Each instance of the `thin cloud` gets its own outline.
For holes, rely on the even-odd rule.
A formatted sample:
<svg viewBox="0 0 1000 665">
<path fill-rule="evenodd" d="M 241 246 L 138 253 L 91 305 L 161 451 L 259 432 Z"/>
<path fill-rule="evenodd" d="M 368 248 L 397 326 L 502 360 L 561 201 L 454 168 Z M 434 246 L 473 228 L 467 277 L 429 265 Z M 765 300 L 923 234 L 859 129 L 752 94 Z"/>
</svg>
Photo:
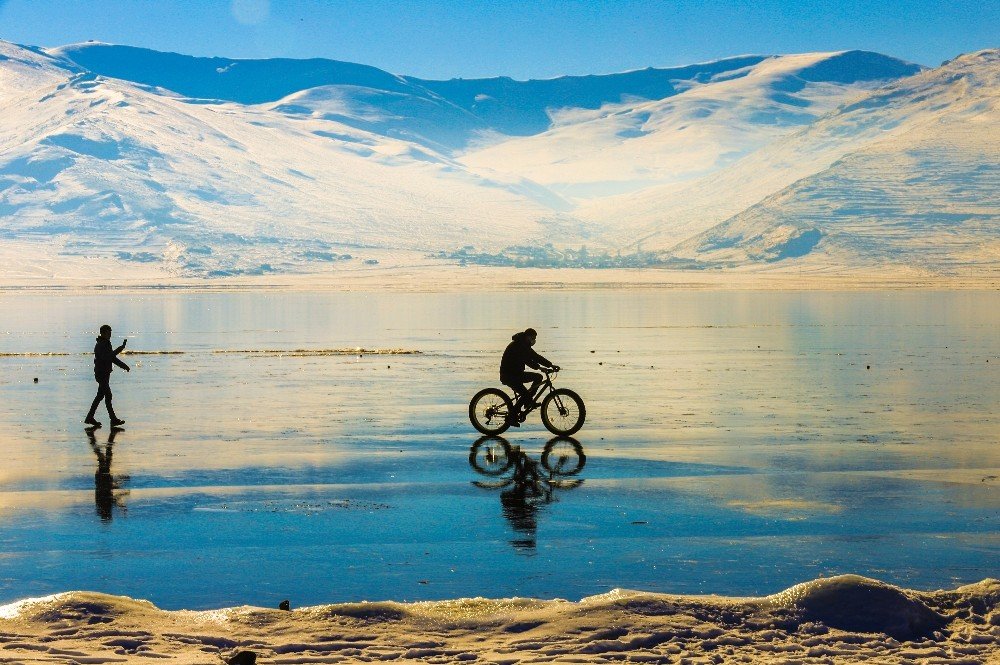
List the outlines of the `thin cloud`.
<svg viewBox="0 0 1000 665">
<path fill-rule="evenodd" d="M 267 20 L 270 12 L 270 4 L 269 0 L 232 0 L 230 8 L 233 16 L 237 22 L 246 25 L 258 25 Z"/>
</svg>

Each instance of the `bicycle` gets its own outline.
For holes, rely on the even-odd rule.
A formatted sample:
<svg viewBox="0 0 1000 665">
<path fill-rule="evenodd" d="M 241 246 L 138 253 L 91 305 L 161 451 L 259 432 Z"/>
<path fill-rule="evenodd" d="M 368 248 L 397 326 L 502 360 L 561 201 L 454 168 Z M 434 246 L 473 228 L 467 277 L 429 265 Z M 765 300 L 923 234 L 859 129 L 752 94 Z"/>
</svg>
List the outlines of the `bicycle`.
<svg viewBox="0 0 1000 665">
<path fill-rule="evenodd" d="M 567 488 L 571 489 L 581 483 L 575 480 L 571 482 L 556 480 L 578 475 L 586 465 L 587 459 L 580 441 L 568 436 L 557 436 L 549 440 L 544 447 L 540 457 L 540 464 L 546 473 L 542 474 L 537 468 L 538 462 L 516 462 L 527 457 L 517 446 L 513 446 L 501 436 L 482 436 L 472 444 L 469 454 L 469 464 L 478 474 L 499 478 L 497 482 L 487 483 L 474 481 L 478 486 L 492 488 L 504 487 L 510 484 L 512 480 L 524 475 L 524 468 L 534 465 L 533 477 L 540 478 L 544 475 L 550 485 L 555 488 Z M 510 478 L 506 476 L 512 467 L 517 467 Z"/>
<path fill-rule="evenodd" d="M 537 393 L 532 398 L 530 405 L 520 413 L 515 413 L 514 404 L 516 400 L 500 389 L 488 388 L 480 391 L 471 399 L 469 407 L 469 417 L 474 427 L 483 434 L 493 436 L 503 433 L 511 426 L 516 417 L 520 422 L 533 410 L 540 408 L 542 422 L 549 431 L 558 436 L 568 436 L 574 434 L 583 426 L 586 415 L 585 405 L 581 397 L 574 391 L 563 388 L 555 389 L 551 378 L 558 373 L 559 368 L 542 368 L 544 379 Z M 545 398 L 538 402 L 538 398 L 546 392 Z"/>
</svg>

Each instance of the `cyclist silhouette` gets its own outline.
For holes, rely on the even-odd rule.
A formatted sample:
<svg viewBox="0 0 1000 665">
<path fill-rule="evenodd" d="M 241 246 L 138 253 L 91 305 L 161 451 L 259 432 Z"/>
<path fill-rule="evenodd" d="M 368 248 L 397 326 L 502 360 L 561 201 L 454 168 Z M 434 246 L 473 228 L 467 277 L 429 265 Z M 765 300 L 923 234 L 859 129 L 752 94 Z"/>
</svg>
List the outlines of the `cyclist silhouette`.
<svg viewBox="0 0 1000 665">
<path fill-rule="evenodd" d="M 532 349 L 537 340 L 537 332 L 530 327 L 524 331 L 514 334 L 511 341 L 506 348 L 501 359 L 500 374 L 501 383 L 513 389 L 518 396 L 513 410 L 517 417 L 510 420 L 512 426 L 519 427 L 527 415 L 527 409 L 536 405 L 534 399 L 543 379 L 542 374 L 525 371 L 526 366 L 536 369 L 542 367 L 558 369 L 558 367 Z M 531 387 L 525 387 L 530 381 Z"/>
</svg>

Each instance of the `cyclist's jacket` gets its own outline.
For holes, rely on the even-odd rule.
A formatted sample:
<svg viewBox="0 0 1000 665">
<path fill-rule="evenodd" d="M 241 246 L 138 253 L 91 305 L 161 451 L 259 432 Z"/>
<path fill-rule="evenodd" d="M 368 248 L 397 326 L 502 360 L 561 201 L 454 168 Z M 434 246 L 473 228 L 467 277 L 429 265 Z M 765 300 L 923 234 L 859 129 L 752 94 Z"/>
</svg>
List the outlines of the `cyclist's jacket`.
<svg viewBox="0 0 1000 665">
<path fill-rule="evenodd" d="M 520 381 L 527 365 L 536 369 L 541 366 L 548 367 L 555 366 L 551 362 L 533 350 L 522 331 L 512 336 L 512 342 L 506 347 L 501 360 L 500 373 L 501 383 L 508 379 Z"/>
<path fill-rule="evenodd" d="M 98 337 L 94 350 L 94 370 L 95 376 L 104 377 L 110 376 L 113 364 L 126 368 L 125 364 L 117 358 L 117 354 L 122 349 L 113 350 L 110 340 Z"/>
</svg>

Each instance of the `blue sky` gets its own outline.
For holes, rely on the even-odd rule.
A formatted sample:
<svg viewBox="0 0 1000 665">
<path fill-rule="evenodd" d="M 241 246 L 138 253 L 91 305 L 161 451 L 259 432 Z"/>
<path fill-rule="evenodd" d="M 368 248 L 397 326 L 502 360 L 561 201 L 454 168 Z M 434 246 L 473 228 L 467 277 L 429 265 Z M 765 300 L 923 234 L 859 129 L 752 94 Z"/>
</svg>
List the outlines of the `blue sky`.
<svg viewBox="0 0 1000 665">
<path fill-rule="evenodd" d="M 501 74 L 521 78 L 622 71 L 644 67 L 677 65 L 748 53 L 781 53 L 862 48 L 933 66 L 960 53 L 1000 45 L 1000 3 L 995 0 L 716 0 L 712 1 L 592 0 L 417 0 L 406 2 L 371 0 L 0 0 L 0 39 L 49 47 L 91 39 L 198 55 L 222 55 L 230 57 L 325 57 L 374 65 L 393 72 L 433 78 L 490 76 Z"/>
</svg>

